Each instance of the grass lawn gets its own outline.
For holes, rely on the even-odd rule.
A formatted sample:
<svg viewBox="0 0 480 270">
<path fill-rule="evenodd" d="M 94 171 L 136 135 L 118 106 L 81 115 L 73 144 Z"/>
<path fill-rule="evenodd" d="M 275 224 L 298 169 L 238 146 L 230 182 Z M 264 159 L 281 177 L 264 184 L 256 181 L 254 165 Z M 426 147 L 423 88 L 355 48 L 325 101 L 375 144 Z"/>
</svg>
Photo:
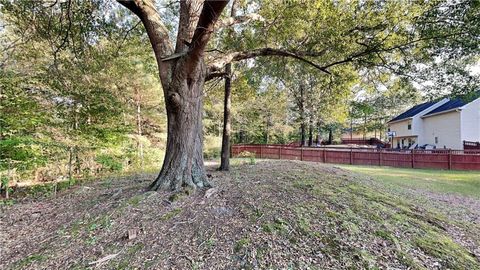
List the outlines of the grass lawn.
<svg viewBox="0 0 480 270">
<path fill-rule="evenodd" d="M 454 193 L 480 198 L 480 172 L 476 171 L 453 171 L 426 169 L 415 169 L 401 168 L 385 167 L 341 165 L 341 168 L 363 175 L 369 176 L 373 179 L 390 185 L 411 188 L 419 188 L 431 191 L 446 193 Z"/>
</svg>

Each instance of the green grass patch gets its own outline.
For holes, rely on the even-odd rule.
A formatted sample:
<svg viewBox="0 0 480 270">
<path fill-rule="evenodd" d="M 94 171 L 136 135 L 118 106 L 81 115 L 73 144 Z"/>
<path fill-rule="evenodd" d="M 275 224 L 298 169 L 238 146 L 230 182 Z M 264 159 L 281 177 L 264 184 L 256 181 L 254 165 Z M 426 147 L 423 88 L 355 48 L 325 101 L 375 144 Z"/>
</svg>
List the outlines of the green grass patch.
<svg viewBox="0 0 480 270">
<path fill-rule="evenodd" d="M 418 188 L 445 193 L 455 193 L 480 198 L 480 172 L 472 171 L 450 171 L 442 170 L 420 169 L 411 169 L 386 167 L 362 166 L 340 165 L 341 168 L 361 174 L 369 176 L 373 179 L 394 186 L 413 188 Z"/>
<path fill-rule="evenodd" d="M 136 195 L 132 197 L 128 200 L 128 204 L 134 206 L 138 206 L 140 202 L 141 202 L 144 197 L 144 195 L 142 194 L 140 195 Z"/>
<path fill-rule="evenodd" d="M 40 254 L 33 254 L 24 258 L 17 262 L 13 268 L 14 269 L 23 269 L 32 264 L 32 263 L 45 261 L 47 258 L 47 256 Z"/>
<path fill-rule="evenodd" d="M 235 252 L 239 252 L 247 246 L 249 245 L 250 241 L 250 239 L 245 237 L 246 238 L 243 238 L 237 241 L 234 246 L 234 250 Z"/>
<path fill-rule="evenodd" d="M 467 250 L 456 243 L 450 238 L 432 231 L 428 231 L 423 237 L 420 237 L 415 240 L 415 244 L 426 253 L 442 260 L 443 267 L 447 267 L 451 269 L 478 269 L 478 262 Z"/>
<path fill-rule="evenodd" d="M 181 208 L 177 208 L 165 214 L 161 217 L 161 220 L 165 220 L 163 221 L 169 220 L 178 215 L 182 210 Z"/>
</svg>

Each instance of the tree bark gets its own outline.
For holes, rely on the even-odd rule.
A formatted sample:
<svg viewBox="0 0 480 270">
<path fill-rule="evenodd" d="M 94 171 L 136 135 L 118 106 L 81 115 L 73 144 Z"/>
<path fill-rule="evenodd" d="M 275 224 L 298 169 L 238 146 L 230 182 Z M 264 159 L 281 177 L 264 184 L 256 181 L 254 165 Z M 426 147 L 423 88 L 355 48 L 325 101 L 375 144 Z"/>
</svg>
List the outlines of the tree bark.
<svg viewBox="0 0 480 270">
<path fill-rule="evenodd" d="M 305 144 L 306 137 L 305 132 L 306 132 L 305 115 L 305 110 L 304 93 L 304 89 L 302 85 L 300 85 L 300 100 L 298 101 L 299 105 L 300 112 L 301 130 L 301 146 L 304 146 Z"/>
<path fill-rule="evenodd" d="M 225 73 L 228 74 L 225 78 L 224 109 L 224 120 L 222 140 L 221 159 L 221 163 L 219 169 L 221 171 L 229 171 L 230 147 L 231 125 L 231 118 L 230 114 L 231 106 L 231 75 L 232 73 L 231 64 L 227 64 L 225 68 Z"/>
<path fill-rule="evenodd" d="M 303 121 L 302 120 L 301 127 L 301 137 L 300 146 L 304 146 L 305 144 L 306 139 L 304 138 L 306 137 L 305 134 L 305 125 Z"/>
<path fill-rule="evenodd" d="M 223 131 L 222 138 L 221 159 L 221 163 L 219 169 L 221 171 L 229 171 L 230 147 L 231 125 L 231 117 L 230 113 L 231 107 L 231 90 L 232 68 L 232 63 L 225 64 L 225 79 L 224 108 Z M 233 19 L 236 15 L 237 1 L 233 0 L 232 5 L 230 12 L 230 15 Z M 228 35 L 231 37 L 234 35 L 233 29 L 229 29 Z"/>
<path fill-rule="evenodd" d="M 144 165 L 144 156 L 142 138 L 142 127 L 141 106 L 141 97 L 142 99 L 140 92 L 138 88 L 135 88 L 135 93 L 136 97 L 135 98 L 136 108 L 136 112 L 137 132 L 137 144 L 138 154 L 140 161 L 141 168 L 143 171 Z"/>
<path fill-rule="evenodd" d="M 321 126 L 321 122 L 319 121 L 318 120 L 316 127 L 316 145 L 320 145 Z"/>
<path fill-rule="evenodd" d="M 198 188 L 209 187 L 204 168 L 203 155 L 202 113 L 203 109 L 203 89 L 206 76 L 206 69 L 204 61 L 204 55 L 206 46 L 214 29 L 214 25 L 228 2 L 227 0 L 201 0 L 180 1 L 180 18 L 175 51 L 169 37 L 169 31 L 161 19 L 153 0 L 116 0 L 138 16 L 141 20 L 146 30 L 156 58 L 164 94 L 167 113 L 167 142 L 165 156 L 161 170 L 157 178 L 149 187 L 153 190 L 163 189 L 170 190 L 178 190 L 184 187 Z"/>
<path fill-rule="evenodd" d="M 330 126 L 329 131 L 329 136 L 328 143 L 330 146 L 333 142 L 333 130 Z"/>
<path fill-rule="evenodd" d="M 309 131 L 308 146 L 310 146 L 311 147 L 313 143 L 313 124 L 310 120 L 309 125 Z"/>
<path fill-rule="evenodd" d="M 191 74 L 186 73 L 188 61 L 181 59 L 176 63 L 175 74 L 170 87 L 167 92 L 170 95 L 165 95 L 165 100 L 167 112 L 167 120 L 168 131 L 166 151 L 163 165 L 160 173 L 155 181 L 151 184 L 150 188 L 154 190 L 162 189 L 173 190 L 178 190 L 184 187 L 198 188 L 209 187 L 204 168 L 203 153 L 202 115 L 203 109 L 203 88 L 205 77 L 205 66 L 203 63 Z"/>
</svg>

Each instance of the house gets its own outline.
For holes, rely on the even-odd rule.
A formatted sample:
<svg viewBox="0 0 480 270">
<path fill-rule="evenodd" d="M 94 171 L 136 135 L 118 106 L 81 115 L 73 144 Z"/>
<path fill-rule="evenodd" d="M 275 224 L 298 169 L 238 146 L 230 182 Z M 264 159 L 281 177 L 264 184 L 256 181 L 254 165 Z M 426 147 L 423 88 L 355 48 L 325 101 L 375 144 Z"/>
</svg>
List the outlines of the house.
<svg viewBox="0 0 480 270">
<path fill-rule="evenodd" d="M 391 120 L 387 124 L 390 137 L 390 143 L 393 148 L 409 148 L 416 145 L 422 145 L 424 132 L 423 127 L 423 121 L 422 116 L 448 102 L 448 99 L 444 99 L 438 102 L 426 102 L 415 106 L 404 112 Z"/>
<path fill-rule="evenodd" d="M 456 99 L 443 99 L 439 101 L 428 102 L 417 105 L 389 121 L 387 124 L 390 137 L 390 141 L 393 148 L 412 148 L 427 144 L 433 145 L 438 148 L 463 149 L 463 141 L 480 141 L 480 97 L 470 102 L 458 98 Z"/>
</svg>

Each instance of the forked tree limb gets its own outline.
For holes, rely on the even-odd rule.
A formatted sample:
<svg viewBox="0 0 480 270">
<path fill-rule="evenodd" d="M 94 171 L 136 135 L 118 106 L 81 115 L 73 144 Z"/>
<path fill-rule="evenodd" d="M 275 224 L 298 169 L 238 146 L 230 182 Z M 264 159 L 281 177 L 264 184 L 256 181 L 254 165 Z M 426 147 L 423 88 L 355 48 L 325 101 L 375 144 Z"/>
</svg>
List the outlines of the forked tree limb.
<svg viewBox="0 0 480 270">
<path fill-rule="evenodd" d="M 156 9 L 154 0 L 116 0 L 122 5 L 138 16 L 142 22 L 145 28 L 156 57 L 159 68 L 161 80 L 164 87 L 167 85 L 170 79 L 169 74 L 169 62 L 162 62 L 161 59 L 173 53 L 173 46 L 168 34 L 168 30 L 162 21 L 159 13 Z"/>
<path fill-rule="evenodd" d="M 237 52 L 233 52 L 222 56 L 214 60 L 209 66 L 209 71 L 214 72 L 222 70 L 225 65 L 232 62 L 264 56 L 273 56 L 288 57 L 296 59 L 306 63 L 330 75 L 330 71 L 305 57 L 319 57 L 325 54 L 327 50 L 317 51 L 292 51 L 267 47 L 247 51 Z"/>
<path fill-rule="evenodd" d="M 187 73 L 190 73 L 198 64 L 199 60 L 203 58 L 206 46 L 214 29 L 214 26 L 218 19 L 221 13 L 227 4 L 229 0 L 206 0 L 203 5 L 202 11 L 199 18 L 197 25 L 191 41 L 190 49 L 187 62 L 189 63 L 187 67 Z"/>
<path fill-rule="evenodd" d="M 203 5 L 203 0 L 184 0 L 180 1 L 179 24 L 176 43 L 175 53 L 185 52 L 189 49 L 188 47 L 191 42 Z"/>
</svg>

